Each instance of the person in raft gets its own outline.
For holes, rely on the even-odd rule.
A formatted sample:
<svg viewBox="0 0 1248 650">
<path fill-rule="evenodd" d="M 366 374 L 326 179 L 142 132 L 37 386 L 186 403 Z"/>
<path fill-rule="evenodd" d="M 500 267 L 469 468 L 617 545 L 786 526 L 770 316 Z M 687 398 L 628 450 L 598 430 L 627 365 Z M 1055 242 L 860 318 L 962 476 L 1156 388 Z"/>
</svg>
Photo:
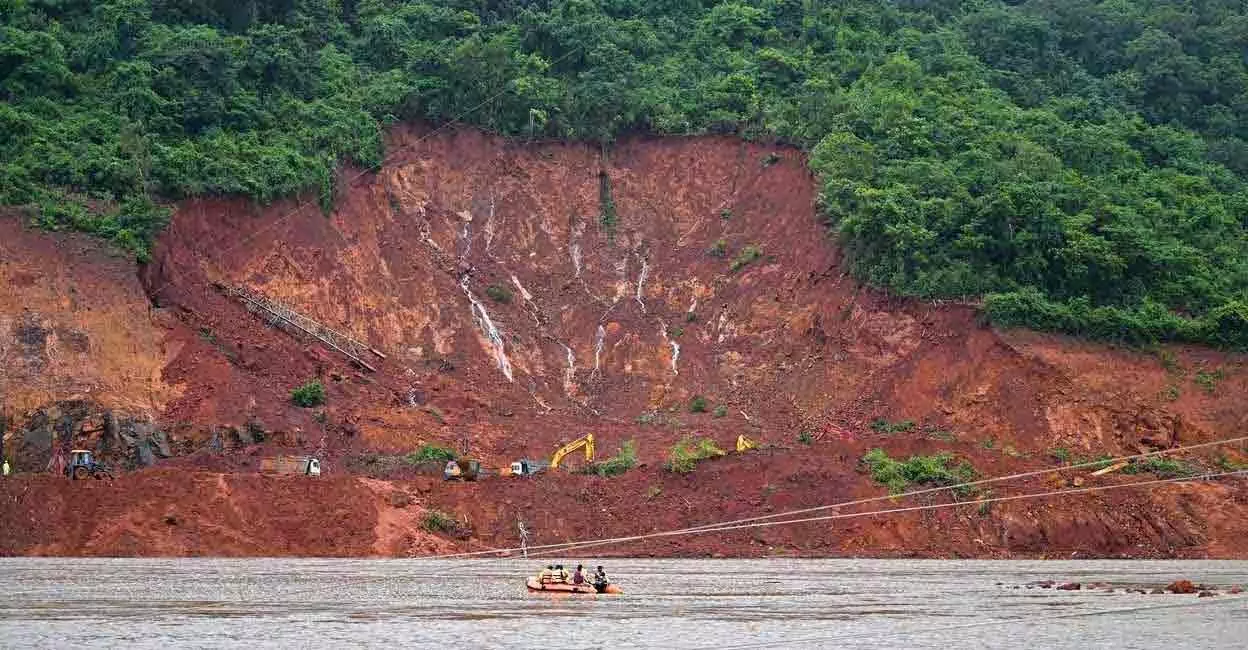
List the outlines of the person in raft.
<svg viewBox="0 0 1248 650">
<path fill-rule="evenodd" d="M 577 585 L 581 585 L 586 583 L 585 576 L 583 570 L 583 565 L 578 564 L 572 576 L 572 584 Z"/>
<path fill-rule="evenodd" d="M 602 566 L 598 565 L 593 576 L 593 584 L 597 589 L 602 590 L 609 582 L 609 581 Z"/>
<path fill-rule="evenodd" d="M 569 573 L 565 570 L 561 564 L 556 565 L 556 582 L 563 583 L 567 583 L 569 580 Z"/>
<path fill-rule="evenodd" d="M 549 565 L 539 573 L 539 580 L 541 584 L 548 584 L 554 581 L 554 565 Z"/>
</svg>

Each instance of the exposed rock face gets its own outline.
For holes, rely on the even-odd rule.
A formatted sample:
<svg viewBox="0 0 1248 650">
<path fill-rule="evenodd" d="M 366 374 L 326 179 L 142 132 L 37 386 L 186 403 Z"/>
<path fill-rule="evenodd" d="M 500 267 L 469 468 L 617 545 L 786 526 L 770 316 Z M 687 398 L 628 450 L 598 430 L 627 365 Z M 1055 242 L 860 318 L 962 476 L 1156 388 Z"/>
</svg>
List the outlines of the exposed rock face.
<svg viewBox="0 0 1248 650">
<path fill-rule="evenodd" d="M 854 466 L 865 450 L 881 445 L 894 456 L 948 451 L 968 460 L 986 477 L 1051 464 L 1057 451 L 1072 460 L 1158 449 L 1226 436 L 1248 424 L 1248 376 L 1241 357 L 1190 347 L 1150 354 L 1025 332 L 1000 333 L 982 325 L 973 306 L 894 299 L 860 287 L 851 278 L 814 210 L 816 188 L 799 152 L 719 137 L 624 141 L 611 151 L 568 143 L 523 145 L 468 130 L 429 133 L 417 126 L 394 129 L 387 164 L 376 173 L 347 172 L 330 214 L 292 200 L 263 207 L 237 198 L 182 202 L 149 263 L 138 269 L 85 238 L 36 232 L 0 218 L 0 399 L 15 424 L 5 438 L 21 472 L 45 465 L 54 444 L 88 447 L 123 468 L 159 465 L 252 472 L 255 453 L 321 453 L 345 471 L 349 453 L 406 453 L 426 441 L 468 450 L 491 466 L 548 455 L 560 444 L 592 430 L 606 455 L 629 438 L 654 468 L 677 438 L 696 432 L 729 447 L 742 432 L 779 450 L 757 457 L 758 486 L 746 471 L 724 476 L 724 485 L 671 486 L 674 527 L 704 511 L 817 504 L 881 491 Z M 1240 555 L 1242 491 L 1225 484 L 1183 485 L 1107 505 L 1013 504 L 956 520 L 962 536 L 943 542 L 907 518 L 855 525 L 834 541 L 811 529 L 801 538 L 776 538 L 813 553 L 1028 556 L 1070 554 Z M 225 292 L 231 285 L 243 285 L 382 352 L 366 354 L 376 373 L 353 366 L 332 349 L 274 327 Z M 290 390 L 315 377 L 327 390 L 326 406 L 304 409 L 291 404 Z M 604 494 L 630 489 L 613 508 L 654 487 L 617 482 L 596 487 Z M 405 543 L 398 532 L 378 549 L 443 548 L 424 537 Z M 398 531 L 420 508 L 386 508 L 403 512 L 377 528 Z M 487 540 L 512 535 L 515 520 L 477 533 Z M 477 513 L 473 521 L 500 521 L 500 506 Z M 691 398 L 706 396 L 708 413 L 689 413 Z M 1245 461 L 1244 449 L 1230 448 L 1225 462 Z M 1067 486 L 1097 479 L 1074 475 Z M 178 504 L 160 504 L 156 518 Z M 777 151 L 778 164 L 759 163 Z"/>
</svg>

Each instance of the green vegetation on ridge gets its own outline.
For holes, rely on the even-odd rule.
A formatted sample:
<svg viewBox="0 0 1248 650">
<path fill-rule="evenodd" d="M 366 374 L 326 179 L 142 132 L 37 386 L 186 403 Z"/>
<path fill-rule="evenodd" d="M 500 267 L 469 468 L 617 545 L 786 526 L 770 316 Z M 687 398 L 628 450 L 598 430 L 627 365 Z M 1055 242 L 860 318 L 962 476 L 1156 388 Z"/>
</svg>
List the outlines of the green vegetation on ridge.
<svg viewBox="0 0 1248 650">
<path fill-rule="evenodd" d="M 608 141 L 626 132 L 770 134 L 808 149 L 821 184 L 820 211 L 840 239 L 858 278 L 900 294 L 928 297 L 981 297 L 993 322 L 1133 342 L 1179 340 L 1248 348 L 1248 17 L 1243 2 L 1159 0 L 934 0 L 919 2 L 764 0 L 657 3 L 634 0 L 417 0 L 201 0 L 11 0 L 0 4 L 0 205 L 18 205 L 38 225 L 95 232 L 142 256 L 168 216 L 160 202 L 192 195 L 244 194 L 264 202 L 310 189 L 329 206 L 338 165 L 380 165 L 383 128 L 402 119 L 462 119 L 505 134 Z M 609 237 L 618 225 L 613 202 L 604 199 L 603 225 Z"/>
</svg>

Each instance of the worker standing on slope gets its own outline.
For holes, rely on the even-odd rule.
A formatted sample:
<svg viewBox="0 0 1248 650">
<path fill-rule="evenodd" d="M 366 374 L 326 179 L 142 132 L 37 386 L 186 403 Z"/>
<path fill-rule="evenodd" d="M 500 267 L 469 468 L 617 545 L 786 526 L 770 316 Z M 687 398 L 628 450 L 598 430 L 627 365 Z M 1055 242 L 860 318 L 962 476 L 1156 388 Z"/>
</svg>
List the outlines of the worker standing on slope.
<svg viewBox="0 0 1248 650">
<path fill-rule="evenodd" d="M 2 475 L 6 477 L 10 475 L 11 468 L 9 462 L 5 459 L 2 465 Z"/>
</svg>

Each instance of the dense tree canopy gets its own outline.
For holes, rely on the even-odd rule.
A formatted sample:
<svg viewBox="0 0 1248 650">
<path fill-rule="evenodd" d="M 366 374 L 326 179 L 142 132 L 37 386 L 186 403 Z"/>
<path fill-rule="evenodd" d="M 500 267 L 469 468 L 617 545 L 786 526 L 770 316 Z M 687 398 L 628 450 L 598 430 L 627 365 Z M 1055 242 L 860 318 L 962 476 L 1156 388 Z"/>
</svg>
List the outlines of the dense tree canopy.
<svg viewBox="0 0 1248 650">
<path fill-rule="evenodd" d="M 987 313 L 998 322 L 1130 341 L 1185 340 L 1248 348 L 1248 11 L 1241 0 L 899 0 L 415 0 L 0 0 L 0 204 L 23 206 L 41 225 L 94 231 L 142 254 L 168 215 L 160 203 L 188 195 L 240 193 L 266 200 L 312 188 L 329 203 L 335 166 L 380 164 L 383 127 L 399 119 L 461 119 L 502 133 L 604 141 L 630 131 L 669 133 L 725 132 L 773 136 L 807 147 L 822 186 L 821 211 L 846 248 L 857 276 L 897 293 L 921 296 L 984 296 Z"/>
</svg>

